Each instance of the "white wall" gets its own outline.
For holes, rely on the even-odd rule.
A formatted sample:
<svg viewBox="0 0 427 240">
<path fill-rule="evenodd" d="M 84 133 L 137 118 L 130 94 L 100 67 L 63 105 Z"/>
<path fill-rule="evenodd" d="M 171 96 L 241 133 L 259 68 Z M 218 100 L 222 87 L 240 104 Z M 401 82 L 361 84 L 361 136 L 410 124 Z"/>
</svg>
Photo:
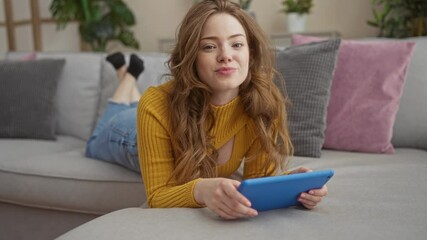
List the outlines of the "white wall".
<svg viewBox="0 0 427 240">
<path fill-rule="evenodd" d="M 136 36 L 140 43 L 140 51 L 150 52 L 159 50 L 159 38 L 174 38 L 176 28 L 188 9 L 193 4 L 193 0 L 124 0 L 136 15 L 137 24 L 133 29 Z M 356 38 L 376 35 L 376 29 L 370 27 L 366 24 L 367 20 L 372 18 L 371 13 L 371 0 L 314 0 L 314 6 L 308 18 L 307 31 L 338 31 L 344 38 Z M 286 33 L 286 15 L 280 12 L 282 0 L 253 0 L 251 9 L 256 13 L 257 20 L 267 34 Z M 79 44 L 77 28 L 77 24 L 70 24 L 65 31 L 56 31 L 55 24 L 44 24 L 42 28 L 43 46 L 44 51 L 79 51 Z M 29 26 L 18 27 L 16 35 L 18 50 L 32 50 L 31 30 Z M 13 0 L 15 20 L 28 18 L 30 14 L 29 5 L 29 0 Z M 0 57 L 7 51 L 7 40 L 5 28 L 0 26 Z M 49 7 L 51 0 L 40 0 L 41 17 L 50 17 Z M 109 45 L 109 51 L 121 50 L 132 51 L 132 49 L 125 49 L 117 43 Z M 3 0 L 0 0 L 0 21 L 4 21 Z"/>
</svg>

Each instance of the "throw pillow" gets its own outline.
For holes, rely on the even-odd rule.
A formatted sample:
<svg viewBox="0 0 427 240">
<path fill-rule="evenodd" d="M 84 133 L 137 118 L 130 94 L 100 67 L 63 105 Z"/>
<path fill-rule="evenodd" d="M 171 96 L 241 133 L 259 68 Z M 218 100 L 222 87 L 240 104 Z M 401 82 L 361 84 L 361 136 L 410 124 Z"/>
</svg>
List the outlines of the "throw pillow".
<svg viewBox="0 0 427 240">
<path fill-rule="evenodd" d="M 6 60 L 21 61 L 28 61 L 35 60 L 37 59 L 37 55 L 36 52 L 19 52 L 19 54 L 12 57 L 7 56 Z"/>
<path fill-rule="evenodd" d="M 55 125 L 54 99 L 56 91 L 58 78 L 66 61 L 63 60 L 44 59 L 46 60 L 22 61 L 0 61 L 0 137 L 7 138 L 24 138 L 47 139 L 53 140 L 56 139 L 55 132 Z"/>
<path fill-rule="evenodd" d="M 291 139 L 294 145 L 294 154 L 297 156 L 320 157 L 322 147 L 324 140 L 324 132 L 326 125 L 326 117 L 327 105 L 329 100 L 331 83 L 335 66 L 336 58 L 340 44 L 339 38 L 332 40 L 298 46 L 293 46 L 276 53 L 277 69 L 285 79 L 285 87 L 276 78 L 276 84 L 284 95 L 290 100 L 290 105 L 288 108 L 288 123 Z"/>
<path fill-rule="evenodd" d="M 413 42 L 368 41 L 342 40 L 337 65 L 332 85 L 330 102 L 328 108 L 324 147 L 331 149 L 377 153 L 393 153 L 394 149 L 391 143 L 393 132 L 393 127 L 397 112 L 407 70 L 414 46 Z M 293 44 L 302 44 L 321 40 L 318 38 L 299 35 L 293 35 L 292 40 Z"/>
</svg>

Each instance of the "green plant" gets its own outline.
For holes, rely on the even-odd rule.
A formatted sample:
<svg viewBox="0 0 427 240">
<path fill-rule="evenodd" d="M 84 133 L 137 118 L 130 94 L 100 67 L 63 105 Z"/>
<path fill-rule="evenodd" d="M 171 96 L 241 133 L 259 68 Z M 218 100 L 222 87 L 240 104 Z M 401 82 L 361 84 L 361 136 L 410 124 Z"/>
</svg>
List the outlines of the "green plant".
<svg viewBox="0 0 427 240">
<path fill-rule="evenodd" d="M 312 0 L 283 0 L 282 3 L 282 4 L 284 7 L 283 12 L 288 13 L 308 14 L 313 6 Z"/>
<path fill-rule="evenodd" d="M 251 0 L 239 0 L 239 4 L 241 8 L 245 10 L 249 10 L 251 2 L 253 1 Z"/>
<path fill-rule="evenodd" d="M 372 0 L 373 9 L 372 9 L 374 20 L 369 20 L 367 23 L 372 26 L 379 28 L 379 32 L 378 36 L 381 37 L 400 38 L 416 36 L 427 36 L 427 0 Z"/>
<path fill-rule="evenodd" d="M 253 1 L 251 0 L 239 0 L 239 4 L 241 8 L 245 10 L 249 10 L 251 2 Z M 193 4 L 195 4 L 200 2 L 203 0 L 193 0 Z"/>
<path fill-rule="evenodd" d="M 120 41 L 123 45 L 137 49 L 139 48 L 139 44 L 129 27 L 135 25 L 135 18 L 132 12 L 122 0 L 52 0 L 50 8 L 53 17 L 57 22 L 58 29 L 64 29 L 69 21 L 77 21 L 79 24 L 79 30 L 82 40 L 90 45 L 93 51 L 106 51 L 107 44 L 109 41 L 116 40 Z"/>
</svg>

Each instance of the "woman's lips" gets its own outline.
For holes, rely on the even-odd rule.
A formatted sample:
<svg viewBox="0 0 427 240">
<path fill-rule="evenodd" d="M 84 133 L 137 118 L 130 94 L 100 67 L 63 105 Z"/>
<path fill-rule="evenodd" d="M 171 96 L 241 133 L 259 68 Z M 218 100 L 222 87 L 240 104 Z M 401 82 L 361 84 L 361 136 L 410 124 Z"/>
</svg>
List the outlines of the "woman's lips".
<svg viewBox="0 0 427 240">
<path fill-rule="evenodd" d="M 236 68 L 228 67 L 220 67 L 222 68 L 217 68 L 219 69 L 215 70 L 215 72 L 220 74 L 223 75 L 228 75 L 232 74 L 237 70 Z"/>
</svg>

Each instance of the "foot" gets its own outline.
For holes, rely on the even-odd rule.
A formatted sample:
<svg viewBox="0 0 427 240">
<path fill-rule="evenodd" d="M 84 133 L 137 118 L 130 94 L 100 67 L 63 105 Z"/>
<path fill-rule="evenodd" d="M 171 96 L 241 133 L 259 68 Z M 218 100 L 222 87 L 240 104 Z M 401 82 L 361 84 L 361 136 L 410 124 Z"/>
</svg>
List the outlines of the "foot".
<svg viewBox="0 0 427 240">
<path fill-rule="evenodd" d="M 111 54 L 106 57 L 106 60 L 112 64 L 116 70 L 117 70 L 125 65 L 125 59 L 123 53 L 119 52 L 118 52 Z"/>
<path fill-rule="evenodd" d="M 123 65 L 123 66 L 116 70 L 116 73 L 119 80 L 123 80 L 125 76 L 127 73 L 127 65 Z"/>
<path fill-rule="evenodd" d="M 139 76 L 144 70 L 144 64 L 143 60 L 138 57 L 137 55 L 133 54 L 131 54 L 130 58 L 130 62 L 127 71 L 130 74 L 137 80 Z"/>
</svg>

